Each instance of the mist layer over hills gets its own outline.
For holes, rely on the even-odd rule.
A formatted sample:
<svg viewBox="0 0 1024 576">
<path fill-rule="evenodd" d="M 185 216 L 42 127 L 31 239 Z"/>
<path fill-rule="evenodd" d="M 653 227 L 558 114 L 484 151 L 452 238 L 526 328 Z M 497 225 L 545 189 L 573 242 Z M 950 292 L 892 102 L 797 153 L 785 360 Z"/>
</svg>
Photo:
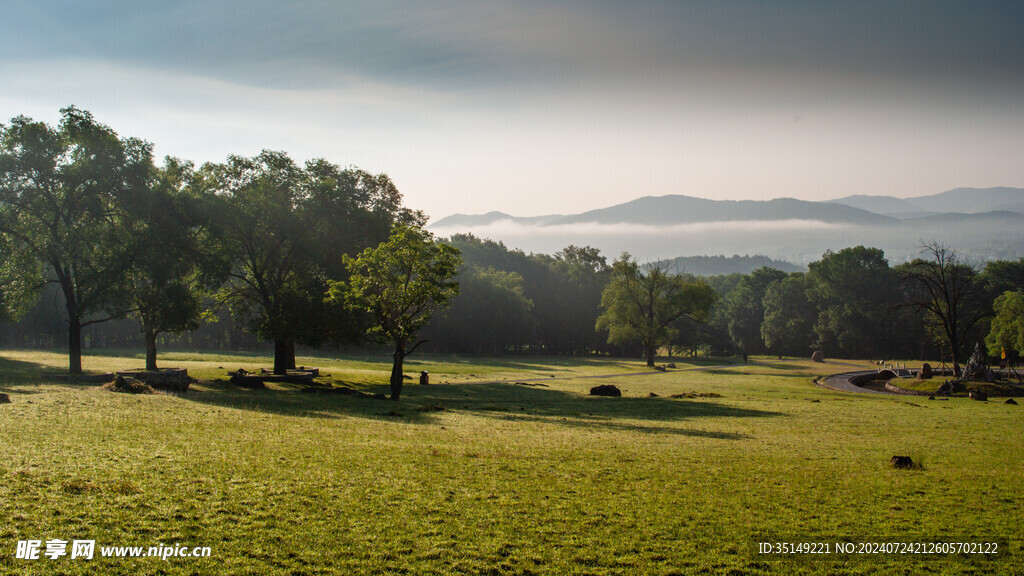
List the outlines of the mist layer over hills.
<svg viewBox="0 0 1024 576">
<path fill-rule="evenodd" d="M 481 215 L 453 215 L 431 224 L 430 229 L 443 237 L 460 232 L 497 240 L 526 251 L 552 253 L 568 245 L 590 245 L 613 257 L 626 250 L 643 261 L 716 254 L 756 254 L 803 264 L 819 259 L 823 252 L 860 244 L 882 248 L 893 263 L 917 257 L 921 244 L 933 240 L 958 249 L 976 260 L 1024 257 L 1024 188 L 960 188 L 934 195 L 905 199 L 883 196 L 852 196 L 827 202 L 815 202 L 784 198 L 767 201 L 717 201 L 678 195 L 640 198 L 623 204 L 573 215 L 555 215 L 521 218 L 498 212 Z"/>
</svg>

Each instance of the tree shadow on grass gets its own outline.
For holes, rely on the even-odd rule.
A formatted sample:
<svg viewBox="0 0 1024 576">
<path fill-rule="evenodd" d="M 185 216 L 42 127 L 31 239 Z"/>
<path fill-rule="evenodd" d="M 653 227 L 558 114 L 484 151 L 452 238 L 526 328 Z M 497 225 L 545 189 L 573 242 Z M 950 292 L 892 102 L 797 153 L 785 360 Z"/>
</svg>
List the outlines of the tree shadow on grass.
<svg viewBox="0 0 1024 576">
<path fill-rule="evenodd" d="M 38 384 L 47 380 L 45 373 L 54 371 L 53 367 L 40 363 L 12 359 L 0 356 L 0 390 L 9 393 L 29 393 L 22 389 L 12 390 L 12 388 L 27 384 Z"/>
<path fill-rule="evenodd" d="M 634 397 L 614 398 L 596 397 L 552 388 L 499 383 L 405 386 L 401 402 L 337 394 L 305 393 L 297 386 L 278 389 L 252 390 L 241 389 L 222 381 L 203 384 L 205 389 L 188 392 L 180 397 L 197 403 L 295 416 L 328 418 L 351 417 L 415 424 L 440 423 L 439 413 L 462 413 L 494 419 L 536 422 L 605 430 L 624 430 L 648 433 L 673 434 L 724 439 L 741 439 L 747 437 L 739 434 L 712 432 L 672 425 L 704 418 L 758 418 L 780 416 L 782 413 L 741 408 L 702 399 L 681 399 Z M 385 392 L 385 387 L 371 387 L 367 392 Z"/>
</svg>

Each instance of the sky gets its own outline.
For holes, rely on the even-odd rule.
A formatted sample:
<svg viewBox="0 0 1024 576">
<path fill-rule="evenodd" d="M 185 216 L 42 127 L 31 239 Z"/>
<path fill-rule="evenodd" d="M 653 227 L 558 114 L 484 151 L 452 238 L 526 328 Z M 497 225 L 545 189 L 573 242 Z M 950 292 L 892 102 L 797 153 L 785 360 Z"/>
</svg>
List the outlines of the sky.
<svg viewBox="0 0 1024 576">
<path fill-rule="evenodd" d="M 832 199 L 854 194 L 918 197 L 957 187 L 1024 186 L 1024 2 L 867 1 L 857 2 L 784 1 L 439 0 L 429 1 L 231 0 L 123 1 L 0 0 L 0 123 L 20 114 L 56 124 L 61 107 L 77 105 L 120 133 L 152 141 L 157 157 L 172 155 L 199 163 L 271 149 L 285 151 L 298 161 L 319 158 L 390 175 L 411 207 L 423 210 L 435 220 L 454 213 L 504 212 L 518 216 L 582 212 L 650 195 L 682 194 L 714 199 Z"/>
</svg>

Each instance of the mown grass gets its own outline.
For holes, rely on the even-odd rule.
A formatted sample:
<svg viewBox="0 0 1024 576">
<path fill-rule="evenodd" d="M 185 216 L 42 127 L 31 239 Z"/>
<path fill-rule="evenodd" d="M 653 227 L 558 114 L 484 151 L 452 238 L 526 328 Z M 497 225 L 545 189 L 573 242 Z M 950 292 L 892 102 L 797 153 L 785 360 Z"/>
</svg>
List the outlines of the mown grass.
<svg viewBox="0 0 1024 576">
<path fill-rule="evenodd" d="M 1014 574 L 1024 570 L 1022 411 L 1000 403 L 847 394 L 814 387 L 810 378 L 869 363 L 817 364 L 799 360 L 751 359 L 750 364 L 677 364 L 680 369 L 638 376 L 645 369 L 639 361 L 530 358 L 480 359 L 423 356 L 406 371 L 431 370 L 433 386 L 408 385 L 401 402 L 305 393 L 288 384 L 259 391 L 237 389 L 222 381 L 228 368 L 268 366 L 267 357 L 166 354 L 162 364 L 185 366 L 204 379 L 185 395 L 128 396 L 86 386 L 48 381 L 41 373 L 64 366 L 64 357 L 45 353 L 0 353 L 0 390 L 13 398 L 0 409 L 0 517 L 0 572 L 39 574 L 773 574 Z M 212 559 L 15 560 L 18 539 L 87 538 L 105 544 L 211 546 Z M 999 542 L 997 556 L 840 555 L 791 557 L 758 554 L 757 542 Z M 298 363 L 323 367 L 333 381 L 384 392 L 389 358 L 334 359 L 301 357 Z M 137 361 L 111 355 L 86 357 L 86 369 L 107 370 L 131 367 Z M 589 387 L 609 382 L 624 390 L 624 398 L 588 397 Z M 887 464 L 896 453 L 925 462 L 922 470 L 895 470 Z M 720 398 L 669 399 L 682 392 L 719 393 Z"/>
</svg>

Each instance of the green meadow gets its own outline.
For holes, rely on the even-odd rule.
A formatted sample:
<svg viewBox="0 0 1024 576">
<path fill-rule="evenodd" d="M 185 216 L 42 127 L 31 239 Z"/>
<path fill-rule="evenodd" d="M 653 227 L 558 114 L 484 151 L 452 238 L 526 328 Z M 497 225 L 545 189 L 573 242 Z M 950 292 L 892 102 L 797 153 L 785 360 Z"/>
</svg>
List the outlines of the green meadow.
<svg viewBox="0 0 1024 576">
<path fill-rule="evenodd" d="M 186 367 L 199 381 L 185 394 L 126 395 L 46 376 L 64 369 L 67 357 L 51 352 L 0 352 L 0 390 L 12 399 L 0 412 L 0 574 L 509 574 L 848 574 L 1018 574 L 1024 571 L 1024 407 L 958 398 L 944 400 L 846 393 L 816 387 L 813 377 L 871 367 L 870 363 L 754 358 L 747 364 L 726 360 L 676 361 L 678 368 L 649 374 L 640 360 L 515 357 L 490 359 L 415 355 L 405 365 L 410 377 L 429 370 L 432 385 L 407 384 L 400 402 L 334 394 L 308 394 L 295 385 L 271 385 L 265 390 L 244 390 L 227 383 L 227 370 L 270 366 L 271 359 L 257 355 L 163 354 L 160 365 Z M 297 363 L 322 368 L 323 381 L 385 393 L 391 358 L 385 356 L 301 357 Z M 16 559 L 18 541 L 83 540 L 96 541 L 96 558 Z M 100 546 L 210 547 L 209 558 L 100 558 Z M 864 552 L 864 543 L 962 543 L 985 544 L 993 554 Z M 141 367 L 138 355 L 111 353 L 83 358 L 87 372 Z M 760 543 L 827 544 L 829 554 L 762 553 Z M 590 397 L 586 392 L 597 384 L 614 384 L 623 390 L 623 398 Z M 888 464 L 893 455 L 910 455 L 919 468 L 897 470 Z M 835 545 L 847 543 L 857 552 L 840 554 Z"/>
</svg>

